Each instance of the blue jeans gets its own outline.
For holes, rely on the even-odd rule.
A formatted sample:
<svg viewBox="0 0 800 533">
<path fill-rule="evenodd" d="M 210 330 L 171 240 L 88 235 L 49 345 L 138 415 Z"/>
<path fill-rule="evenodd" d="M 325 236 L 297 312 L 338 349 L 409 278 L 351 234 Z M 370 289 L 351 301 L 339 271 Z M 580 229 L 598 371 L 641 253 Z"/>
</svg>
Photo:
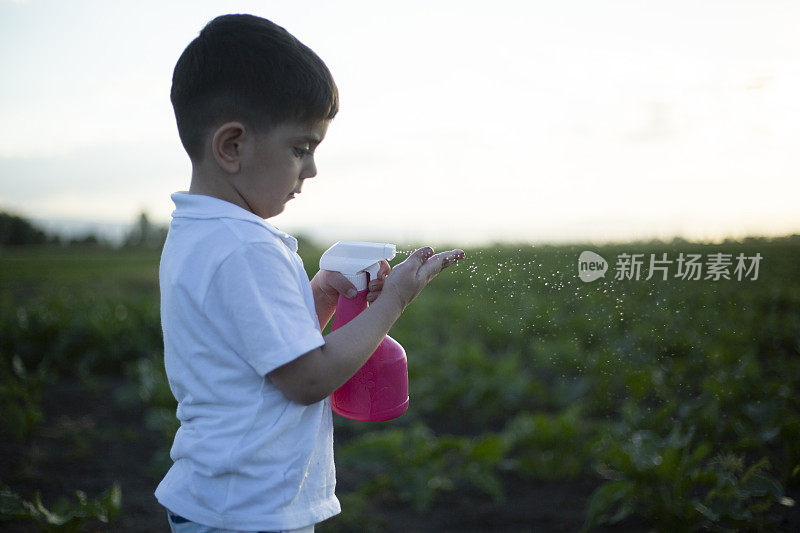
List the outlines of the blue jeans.
<svg viewBox="0 0 800 533">
<path fill-rule="evenodd" d="M 195 523 L 185 518 L 175 514 L 167 509 L 167 515 L 171 533 L 255 533 L 257 532 L 246 532 L 238 530 L 232 530 L 210 527 Z M 288 530 L 284 530 L 272 532 L 264 531 L 259 531 L 258 533 L 314 533 L 314 525 L 303 528 Z"/>
</svg>

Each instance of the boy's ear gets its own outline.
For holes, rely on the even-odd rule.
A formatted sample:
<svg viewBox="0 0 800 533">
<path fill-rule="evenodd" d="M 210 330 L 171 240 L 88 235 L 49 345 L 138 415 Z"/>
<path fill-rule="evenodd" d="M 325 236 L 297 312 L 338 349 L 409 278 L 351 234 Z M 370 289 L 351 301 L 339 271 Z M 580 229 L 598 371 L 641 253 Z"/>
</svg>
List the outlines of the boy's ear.
<svg viewBox="0 0 800 533">
<path fill-rule="evenodd" d="M 214 158 L 218 165 L 226 172 L 232 174 L 238 173 L 241 167 L 241 159 L 244 139 L 246 132 L 245 126 L 239 122 L 228 122 L 217 128 L 213 135 L 211 147 Z"/>
</svg>

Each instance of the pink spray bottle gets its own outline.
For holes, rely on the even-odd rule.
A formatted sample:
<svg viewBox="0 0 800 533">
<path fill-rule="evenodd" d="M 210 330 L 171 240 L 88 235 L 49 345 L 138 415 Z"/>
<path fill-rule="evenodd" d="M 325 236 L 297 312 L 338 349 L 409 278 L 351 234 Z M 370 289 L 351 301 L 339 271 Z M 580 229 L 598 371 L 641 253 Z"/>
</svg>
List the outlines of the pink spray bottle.
<svg viewBox="0 0 800 533">
<path fill-rule="evenodd" d="M 407 358 L 403 346 L 387 335 L 365 364 L 352 378 L 333 393 L 331 399 L 332 410 L 342 416 L 357 421 L 387 421 L 398 417 L 406 411 L 409 403 Z M 340 295 L 334 317 L 333 330 L 343 326 L 367 308 L 367 273 L 372 280 L 377 276 L 381 260 L 392 260 L 397 250 L 394 244 L 347 241 L 340 241 L 328 249 L 320 258 L 320 269 L 340 272 L 355 285 L 358 293 L 352 300 Z"/>
</svg>

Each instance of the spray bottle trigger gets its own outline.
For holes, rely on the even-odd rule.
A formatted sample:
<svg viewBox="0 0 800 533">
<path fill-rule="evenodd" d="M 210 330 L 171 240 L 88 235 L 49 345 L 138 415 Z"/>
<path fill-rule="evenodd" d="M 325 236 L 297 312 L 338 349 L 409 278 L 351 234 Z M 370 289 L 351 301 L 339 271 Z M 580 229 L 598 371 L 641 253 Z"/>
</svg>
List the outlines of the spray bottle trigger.
<svg viewBox="0 0 800 533">
<path fill-rule="evenodd" d="M 368 273 L 368 281 L 372 280 L 377 279 L 380 268 L 380 263 L 375 263 L 363 270 Z"/>
</svg>

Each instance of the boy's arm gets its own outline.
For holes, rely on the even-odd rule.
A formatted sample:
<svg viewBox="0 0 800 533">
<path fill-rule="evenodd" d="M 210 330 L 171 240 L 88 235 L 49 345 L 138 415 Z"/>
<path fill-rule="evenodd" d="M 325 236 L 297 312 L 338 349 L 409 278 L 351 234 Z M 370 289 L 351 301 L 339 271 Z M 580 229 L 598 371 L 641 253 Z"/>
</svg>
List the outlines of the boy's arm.
<svg viewBox="0 0 800 533">
<path fill-rule="evenodd" d="M 387 278 L 380 295 L 369 307 L 348 323 L 325 337 L 325 344 L 272 371 L 267 377 L 291 400 L 306 405 L 318 402 L 329 396 L 355 374 L 372 354 L 404 309 L 437 274 L 464 256 L 464 251 L 455 250 L 434 255 L 432 249 L 426 247 L 417 251 L 395 268 Z"/>
<path fill-rule="evenodd" d="M 346 325 L 325 336 L 325 344 L 274 370 L 268 376 L 276 386 L 291 400 L 304 405 L 310 405 L 326 398 L 349 379 L 366 361 L 400 315 L 403 309 L 399 303 L 387 297 L 378 299 L 363 312 Z"/>
</svg>

